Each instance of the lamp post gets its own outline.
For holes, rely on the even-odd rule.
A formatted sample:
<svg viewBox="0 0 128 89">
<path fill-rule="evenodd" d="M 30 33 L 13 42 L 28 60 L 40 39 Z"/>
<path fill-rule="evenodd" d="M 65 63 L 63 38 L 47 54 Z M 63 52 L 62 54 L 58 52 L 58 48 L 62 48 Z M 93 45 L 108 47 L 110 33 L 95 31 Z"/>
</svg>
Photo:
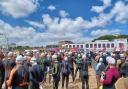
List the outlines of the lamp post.
<svg viewBox="0 0 128 89">
<path fill-rule="evenodd" d="M 0 35 L 4 37 L 6 41 L 6 46 L 7 50 L 9 50 L 9 46 L 8 37 L 7 38 L 6 34 L 2 33 L 0 33 Z"/>
</svg>

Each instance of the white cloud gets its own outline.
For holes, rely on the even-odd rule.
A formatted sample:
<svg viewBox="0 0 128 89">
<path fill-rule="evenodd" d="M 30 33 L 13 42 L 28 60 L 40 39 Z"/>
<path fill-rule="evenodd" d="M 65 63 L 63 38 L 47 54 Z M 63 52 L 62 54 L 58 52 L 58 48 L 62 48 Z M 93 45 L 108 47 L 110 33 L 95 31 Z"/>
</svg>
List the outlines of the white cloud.
<svg viewBox="0 0 128 89">
<path fill-rule="evenodd" d="M 110 30 L 104 29 L 100 29 L 98 30 L 94 30 L 91 32 L 91 36 L 96 37 L 98 37 L 106 35 L 117 34 L 121 32 L 122 31 L 118 29 Z"/>
<path fill-rule="evenodd" d="M 59 12 L 60 16 L 64 18 L 65 17 L 69 16 L 69 13 L 65 12 L 67 11 L 61 10 Z"/>
<path fill-rule="evenodd" d="M 52 11 L 56 9 L 57 8 L 53 5 L 49 5 L 51 6 L 48 6 L 48 10 Z"/>
<path fill-rule="evenodd" d="M 105 14 L 106 13 L 100 13 L 99 16 L 95 17 L 92 17 L 90 21 L 85 19 L 81 17 L 77 17 L 74 19 L 68 18 L 67 16 L 69 15 L 66 11 L 62 10 L 59 13 L 62 18 L 56 17 L 52 17 L 48 14 L 43 14 L 42 16 L 42 20 L 39 22 L 31 21 L 27 21 L 32 27 L 22 27 L 18 26 L 14 27 L 3 21 L 0 21 L 0 32 L 7 32 L 9 39 L 9 41 L 14 42 L 18 43 L 16 44 L 29 45 L 43 45 L 51 43 L 54 44 L 54 43 L 59 41 L 60 40 L 70 40 L 76 42 L 83 42 L 88 39 L 91 40 L 96 37 L 104 35 L 119 33 L 122 31 L 118 29 L 109 30 L 105 29 L 103 29 L 95 30 L 91 32 L 91 36 L 93 37 L 86 37 L 84 32 L 87 30 L 91 30 L 96 27 L 104 27 L 111 23 L 112 19 L 114 19 L 118 22 L 122 22 L 122 21 L 126 23 L 128 20 L 127 21 L 127 16 L 123 15 L 119 15 L 122 13 L 127 13 L 127 5 L 120 1 L 118 1 L 109 13 Z M 41 28 L 46 29 L 45 32 L 40 32 L 40 33 L 35 30 L 37 28 Z M 124 10 L 126 11 L 123 11 Z"/>
<path fill-rule="evenodd" d="M 36 28 L 40 28 L 41 29 L 45 28 L 44 24 L 41 23 L 43 22 L 38 22 L 27 20 L 26 21 L 27 23 Z"/>
<path fill-rule="evenodd" d="M 81 17 L 78 17 L 74 19 L 68 18 L 67 17 L 63 18 L 56 17 L 52 18 L 49 14 L 45 14 L 42 16 L 42 20 L 37 29 L 40 25 L 45 27 L 43 28 L 47 30 L 46 31 L 42 33 L 35 33 L 35 38 L 33 38 L 33 40 L 37 41 L 39 41 L 38 43 L 43 44 L 48 44 L 49 42 L 52 43 L 56 42 L 60 40 L 71 40 L 75 42 L 84 42 L 86 40 L 91 40 L 94 38 L 92 37 L 88 37 L 84 36 L 84 35 L 86 31 L 86 30 L 90 29 L 91 30 L 93 28 L 97 27 L 101 27 L 106 26 L 106 25 L 109 21 L 109 20 L 105 18 L 111 18 L 107 15 L 105 15 L 103 14 L 98 17 L 93 17 L 91 21 L 86 20 Z M 33 22 L 28 24 L 32 25 L 36 23 L 36 27 L 38 22 L 31 21 Z M 37 43 L 38 42 L 35 42 L 33 41 L 33 43 Z"/>
<path fill-rule="evenodd" d="M 66 18 L 61 19 L 57 18 L 53 18 L 53 20 L 49 15 L 45 15 L 42 17 L 46 17 L 48 18 L 43 18 L 43 23 L 41 24 L 44 24 L 46 28 L 44 29 L 48 29 L 44 32 L 37 32 L 34 28 L 30 27 L 25 27 L 15 26 L 17 27 L 12 26 L 9 24 L 1 20 L 0 21 L 0 32 L 2 33 L 6 32 L 6 34 L 9 39 L 9 43 L 15 43 L 21 45 L 38 46 L 40 46 L 48 44 L 54 44 L 61 40 L 70 40 L 76 42 L 83 42 L 88 39 L 89 40 L 90 40 L 93 38 L 85 37 L 83 31 L 85 30 L 81 30 L 79 29 L 83 29 L 83 25 L 82 27 L 79 21 L 81 20 L 76 19 L 75 21 L 71 20 L 69 20 Z M 71 25 L 68 24 L 73 24 Z"/>
<path fill-rule="evenodd" d="M 92 6 L 91 11 L 93 11 L 97 13 L 102 13 L 107 7 L 111 6 L 111 0 L 100 0 L 103 1 L 103 6 Z"/>
<path fill-rule="evenodd" d="M 121 23 L 128 23 L 128 15 L 127 17 L 128 13 L 128 4 L 126 4 L 122 1 L 118 1 L 115 5 L 110 14 L 114 16 L 115 16 L 115 21 Z"/>
<path fill-rule="evenodd" d="M 96 24 L 99 23 L 97 24 L 101 23 L 103 24 L 100 24 L 104 26 L 108 24 L 108 22 L 111 22 L 112 20 L 112 19 L 119 23 L 125 24 L 128 23 L 128 15 L 127 17 L 128 13 L 128 4 L 124 3 L 126 2 L 121 1 L 117 1 L 114 6 L 110 11 L 109 13 L 104 13 L 103 11 L 105 10 L 102 8 L 106 6 L 107 9 L 107 6 L 111 5 L 110 1 L 112 0 L 106 0 L 108 1 L 104 0 L 103 0 L 104 4 L 104 6 L 95 6 L 97 7 L 101 9 L 101 10 L 96 9 L 95 11 L 94 7 L 93 9 L 94 5 L 91 10 L 96 12 L 99 13 L 99 16 L 95 17 L 92 17 L 92 22 L 96 22 L 93 24 L 90 25 L 94 25 L 96 23 Z"/>
<path fill-rule="evenodd" d="M 1 10 L 3 14 L 11 15 L 12 17 L 17 18 L 23 17 L 27 16 L 32 13 L 37 9 L 38 5 L 38 0 L 1 0 L 0 3 L 0 12 Z"/>
</svg>

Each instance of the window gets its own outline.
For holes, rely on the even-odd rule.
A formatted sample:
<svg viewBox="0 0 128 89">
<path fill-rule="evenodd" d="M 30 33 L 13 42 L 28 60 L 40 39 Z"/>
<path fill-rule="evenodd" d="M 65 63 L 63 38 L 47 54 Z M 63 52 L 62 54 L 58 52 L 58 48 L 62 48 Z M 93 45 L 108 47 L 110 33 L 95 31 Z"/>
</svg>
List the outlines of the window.
<svg viewBox="0 0 128 89">
<path fill-rule="evenodd" d="M 93 44 L 90 44 L 90 48 L 93 48 Z"/>
<path fill-rule="evenodd" d="M 68 48 L 68 45 L 64 46 L 67 48 Z"/>
<path fill-rule="evenodd" d="M 124 44 L 123 43 L 119 43 L 119 48 L 123 49 L 124 48 Z"/>
<path fill-rule="evenodd" d="M 98 44 L 98 48 L 101 48 L 101 44 Z"/>
<path fill-rule="evenodd" d="M 73 48 L 75 48 L 75 45 L 73 45 Z"/>
<path fill-rule="evenodd" d="M 101 45 L 103 46 L 103 48 L 107 47 L 104 45 L 106 44 Z"/>
<path fill-rule="evenodd" d="M 71 45 L 69 45 L 69 48 L 71 48 Z"/>
<path fill-rule="evenodd" d="M 79 45 L 77 45 L 77 48 L 79 48 Z"/>
<path fill-rule="evenodd" d="M 83 48 L 83 45 L 81 45 L 81 48 Z"/>
<path fill-rule="evenodd" d="M 89 48 L 89 44 L 86 44 L 86 48 Z"/>
<path fill-rule="evenodd" d="M 111 48 L 114 48 L 114 43 L 112 43 L 111 46 Z"/>
<path fill-rule="evenodd" d="M 94 47 L 97 48 L 97 44 L 94 44 Z"/>
<path fill-rule="evenodd" d="M 108 42 L 107 47 L 108 48 L 110 48 L 110 44 Z"/>
</svg>

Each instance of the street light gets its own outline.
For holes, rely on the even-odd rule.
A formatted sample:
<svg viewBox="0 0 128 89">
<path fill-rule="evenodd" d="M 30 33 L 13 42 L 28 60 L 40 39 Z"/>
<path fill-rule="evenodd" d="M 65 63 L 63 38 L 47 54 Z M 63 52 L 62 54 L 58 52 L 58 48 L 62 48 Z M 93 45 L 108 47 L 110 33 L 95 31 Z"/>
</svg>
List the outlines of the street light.
<svg viewBox="0 0 128 89">
<path fill-rule="evenodd" d="M 9 50 L 9 46 L 8 37 L 7 38 L 6 34 L 2 33 L 0 33 L 0 35 L 4 36 L 5 40 L 6 40 L 7 50 Z"/>
</svg>

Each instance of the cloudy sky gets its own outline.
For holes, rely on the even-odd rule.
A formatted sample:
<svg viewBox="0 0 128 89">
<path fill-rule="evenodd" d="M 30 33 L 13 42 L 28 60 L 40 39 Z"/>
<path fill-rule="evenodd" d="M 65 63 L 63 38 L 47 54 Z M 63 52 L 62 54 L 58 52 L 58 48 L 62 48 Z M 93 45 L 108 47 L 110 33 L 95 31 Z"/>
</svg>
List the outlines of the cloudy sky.
<svg viewBox="0 0 128 89">
<path fill-rule="evenodd" d="M 8 37 L 9 43 L 16 43 L 20 45 L 40 46 L 43 45 L 49 44 L 53 44 L 59 41 L 60 40 L 69 40 L 79 43 L 77 42 L 82 42 L 91 40 L 100 36 L 111 34 L 128 34 L 128 0 L 0 0 L 0 33 L 4 34 Z"/>
</svg>

